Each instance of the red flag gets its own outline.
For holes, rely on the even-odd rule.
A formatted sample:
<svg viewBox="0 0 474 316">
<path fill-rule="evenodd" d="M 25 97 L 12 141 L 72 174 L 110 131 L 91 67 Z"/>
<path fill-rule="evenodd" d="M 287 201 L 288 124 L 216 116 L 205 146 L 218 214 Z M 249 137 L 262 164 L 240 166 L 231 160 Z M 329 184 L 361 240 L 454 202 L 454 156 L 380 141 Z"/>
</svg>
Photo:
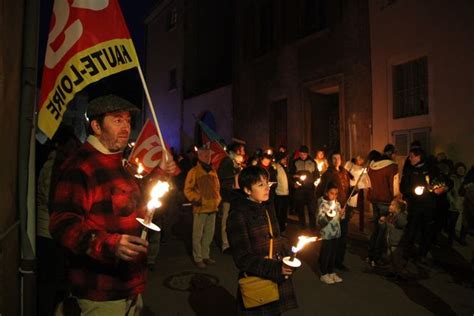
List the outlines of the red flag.
<svg viewBox="0 0 474 316">
<path fill-rule="evenodd" d="M 73 1 L 61 0 L 55 0 L 46 53 L 38 111 L 38 127 L 51 139 L 60 124 L 67 106 L 74 96 L 88 85 L 103 78 L 134 67 L 139 67 L 139 61 L 117 0 L 77 0 Z"/>
<path fill-rule="evenodd" d="M 131 153 L 129 158 L 129 162 L 135 165 L 141 163 L 144 170 L 144 173 L 148 174 L 155 168 L 159 165 L 163 155 L 162 147 L 155 127 L 148 119 L 144 125 L 135 143 L 135 145 Z M 174 175 L 180 174 L 180 169 L 177 167 Z"/>
<path fill-rule="evenodd" d="M 211 151 L 211 163 L 212 167 L 216 170 L 218 169 L 221 162 L 227 155 L 227 154 L 220 144 L 215 140 L 211 140 L 208 136 L 204 130 L 202 132 L 202 140 L 203 146 L 204 146 L 208 147 Z"/>
</svg>

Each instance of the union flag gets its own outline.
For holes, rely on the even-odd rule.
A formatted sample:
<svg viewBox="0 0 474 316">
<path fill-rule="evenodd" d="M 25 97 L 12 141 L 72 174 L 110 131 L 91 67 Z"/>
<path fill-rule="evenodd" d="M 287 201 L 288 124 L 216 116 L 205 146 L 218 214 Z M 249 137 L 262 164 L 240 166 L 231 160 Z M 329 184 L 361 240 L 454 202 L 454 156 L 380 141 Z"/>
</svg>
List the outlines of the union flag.
<svg viewBox="0 0 474 316">
<path fill-rule="evenodd" d="M 38 109 L 38 126 L 45 135 L 51 139 L 59 126 L 68 105 L 75 95 L 87 86 L 105 77 L 139 66 L 139 61 L 131 38 L 117 0 L 55 0 L 47 44 Z"/>
</svg>

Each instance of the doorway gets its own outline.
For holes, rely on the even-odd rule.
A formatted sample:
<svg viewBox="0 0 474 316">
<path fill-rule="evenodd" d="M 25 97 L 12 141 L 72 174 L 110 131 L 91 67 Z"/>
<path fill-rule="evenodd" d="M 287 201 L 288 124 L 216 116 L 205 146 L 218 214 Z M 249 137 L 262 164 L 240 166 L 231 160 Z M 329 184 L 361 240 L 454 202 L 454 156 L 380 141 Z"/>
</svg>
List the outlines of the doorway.
<svg viewBox="0 0 474 316">
<path fill-rule="evenodd" d="M 338 87 L 315 91 L 310 91 L 309 97 L 311 113 L 311 147 L 313 152 L 319 149 L 324 149 L 327 155 L 334 151 L 341 151 L 340 121 L 339 94 Z"/>
</svg>

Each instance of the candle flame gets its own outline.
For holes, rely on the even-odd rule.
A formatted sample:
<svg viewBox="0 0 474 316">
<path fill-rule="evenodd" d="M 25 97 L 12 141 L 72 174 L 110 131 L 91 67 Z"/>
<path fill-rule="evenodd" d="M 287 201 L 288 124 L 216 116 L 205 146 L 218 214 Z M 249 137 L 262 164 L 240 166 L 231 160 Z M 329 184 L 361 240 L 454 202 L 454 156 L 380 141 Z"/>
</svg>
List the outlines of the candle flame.
<svg viewBox="0 0 474 316">
<path fill-rule="evenodd" d="M 170 185 L 169 184 L 168 182 L 160 181 L 157 182 L 157 183 L 152 189 L 150 194 L 152 199 L 159 199 L 165 195 L 169 190 Z"/>
<path fill-rule="evenodd" d="M 194 146 L 194 151 L 197 152 L 198 150 L 197 146 Z"/>
<path fill-rule="evenodd" d="M 308 176 L 304 174 L 300 176 L 300 180 L 305 181 L 305 180 L 307 177 Z"/>
<path fill-rule="evenodd" d="M 152 188 L 150 195 L 151 197 L 147 204 L 147 211 L 145 219 L 145 223 L 150 223 L 153 217 L 154 210 L 162 206 L 162 204 L 160 200 L 159 199 L 165 195 L 169 190 L 169 184 L 168 182 L 158 181 L 156 185 Z"/>
<path fill-rule="evenodd" d="M 318 240 L 319 240 L 319 238 L 315 236 L 311 237 L 306 236 L 302 235 L 303 236 L 299 236 L 298 239 L 299 240 L 296 247 L 292 247 L 292 252 L 296 254 L 299 251 L 307 244 L 310 242 L 314 242 Z"/>
<path fill-rule="evenodd" d="M 425 187 L 423 186 L 417 186 L 414 191 L 416 195 L 422 195 L 424 192 Z"/>
<path fill-rule="evenodd" d="M 152 199 L 147 203 L 147 207 L 149 211 L 150 210 L 158 208 L 162 206 L 162 203 L 157 199 Z"/>
<path fill-rule="evenodd" d="M 135 175 L 134 175 L 135 177 L 140 179 L 144 177 L 143 176 L 142 174 L 144 170 L 144 168 L 142 164 L 142 162 L 141 164 L 138 157 L 136 158 L 135 159 L 135 163 L 138 165 L 136 171 Z"/>
<path fill-rule="evenodd" d="M 314 186 L 316 186 L 316 188 L 319 184 L 321 180 L 321 178 L 318 178 L 318 179 L 314 181 Z"/>
<path fill-rule="evenodd" d="M 324 162 L 317 162 L 317 167 L 319 171 L 320 172 L 321 172 L 323 168 Z"/>
<path fill-rule="evenodd" d="M 270 149 L 268 149 L 267 152 L 268 155 L 272 155 L 272 150 Z"/>
</svg>

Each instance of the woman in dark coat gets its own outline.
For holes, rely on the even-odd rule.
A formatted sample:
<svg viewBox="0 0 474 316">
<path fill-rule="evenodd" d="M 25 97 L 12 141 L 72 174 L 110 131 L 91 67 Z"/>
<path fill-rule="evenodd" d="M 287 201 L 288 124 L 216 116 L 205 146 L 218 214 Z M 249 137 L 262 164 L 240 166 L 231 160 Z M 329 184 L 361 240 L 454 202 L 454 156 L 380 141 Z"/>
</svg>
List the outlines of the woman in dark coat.
<svg viewBox="0 0 474 316">
<path fill-rule="evenodd" d="M 272 204 L 267 204 L 270 188 L 268 182 L 268 173 L 262 168 L 253 166 L 244 169 L 239 176 L 239 185 L 242 191 L 239 195 L 237 192 L 235 198 L 231 203 L 231 207 L 227 225 L 227 232 L 234 261 L 239 271 L 239 278 L 243 277 L 245 272 L 248 276 L 256 276 L 274 281 L 278 284 L 280 299 L 272 303 L 248 309 L 244 307 L 240 291 L 237 291 L 238 315 L 278 315 L 297 306 L 291 278 L 292 270 L 284 266 L 281 261 L 284 256 L 289 255 L 289 249 L 286 240 L 280 236 L 279 228 Z M 273 235 L 273 250 L 272 259 L 266 258 L 269 254 L 270 240 L 270 234 L 267 216 L 267 211 L 271 220 Z"/>
</svg>

